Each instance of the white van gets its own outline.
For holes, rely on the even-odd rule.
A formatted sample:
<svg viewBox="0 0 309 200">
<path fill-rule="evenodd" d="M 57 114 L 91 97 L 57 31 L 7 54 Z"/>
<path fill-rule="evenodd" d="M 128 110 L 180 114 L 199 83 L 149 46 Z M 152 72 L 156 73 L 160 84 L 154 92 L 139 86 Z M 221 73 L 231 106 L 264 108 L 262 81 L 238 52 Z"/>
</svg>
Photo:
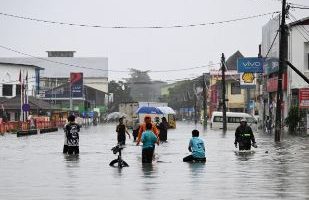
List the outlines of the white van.
<svg viewBox="0 0 309 200">
<path fill-rule="evenodd" d="M 241 119 L 244 118 L 247 120 L 247 124 L 251 127 L 253 131 L 256 130 L 257 130 L 257 122 L 255 118 L 251 115 L 246 113 L 234 112 L 226 112 L 227 125 L 227 129 L 230 130 L 236 130 L 236 129 L 240 124 Z M 215 130 L 222 129 L 223 127 L 223 116 L 222 112 L 213 112 L 211 120 L 210 128 Z"/>
</svg>

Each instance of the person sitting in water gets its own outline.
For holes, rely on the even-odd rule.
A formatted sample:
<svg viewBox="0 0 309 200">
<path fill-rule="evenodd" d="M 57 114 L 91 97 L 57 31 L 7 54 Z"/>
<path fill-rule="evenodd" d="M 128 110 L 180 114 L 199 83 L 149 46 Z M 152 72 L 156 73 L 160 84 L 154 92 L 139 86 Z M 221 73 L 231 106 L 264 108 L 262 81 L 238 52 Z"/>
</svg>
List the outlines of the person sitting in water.
<svg viewBox="0 0 309 200">
<path fill-rule="evenodd" d="M 125 145 L 126 137 L 125 133 L 126 134 L 127 133 L 130 139 L 130 135 L 127 129 L 127 128 L 123 122 L 123 118 L 120 118 L 119 121 L 119 123 L 116 128 L 117 136 L 117 138 L 118 144 L 123 145 Z"/>
<path fill-rule="evenodd" d="M 80 125 L 76 123 L 75 122 L 75 117 L 74 115 L 70 115 L 68 118 L 68 124 L 66 124 L 64 128 L 65 134 L 65 143 L 63 151 L 63 153 L 73 154 L 73 153 L 77 155 L 78 153 L 79 155 L 79 137 Z"/>
<path fill-rule="evenodd" d="M 235 140 L 234 144 L 237 149 L 237 142 L 239 145 L 239 150 L 249 150 L 251 149 L 251 145 L 256 148 L 257 148 L 256 141 L 255 143 L 255 138 L 253 134 L 253 132 L 250 126 L 247 125 L 247 121 L 245 118 L 241 119 L 240 125 L 237 128 L 235 132 Z M 252 145 L 251 143 L 252 140 Z"/>
<path fill-rule="evenodd" d="M 206 162 L 205 151 L 205 147 L 204 142 L 199 136 L 199 131 L 197 130 L 193 130 L 192 133 L 192 137 L 190 140 L 188 150 L 193 153 L 192 154 L 184 158 L 183 157 L 183 162 L 191 162 L 195 161 L 200 162 Z"/>
<path fill-rule="evenodd" d="M 159 143 L 157 136 L 152 132 L 152 125 L 151 123 L 147 123 L 146 126 L 146 132 L 145 130 L 142 134 L 141 141 L 143 143 L 142 150 L 142 163 L 152 163 L 154 152 L 155 147 L 155 143 Z"/>
</svg>

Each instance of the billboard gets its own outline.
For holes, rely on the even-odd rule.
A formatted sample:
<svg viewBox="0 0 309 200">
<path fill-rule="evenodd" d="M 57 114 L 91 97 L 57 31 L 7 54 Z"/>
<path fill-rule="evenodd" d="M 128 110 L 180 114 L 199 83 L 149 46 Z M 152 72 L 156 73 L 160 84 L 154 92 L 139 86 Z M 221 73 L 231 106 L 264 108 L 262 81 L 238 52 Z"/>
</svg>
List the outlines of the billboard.
<svg viewBox="0 0 309 200">
<path fill-rule="evenodd" d="M 299 107 L 302 108 L 309 108 L 309 88 L 301 88 L 303 89 L 299 89 Z"/>
<path fill-rule="evenodd" d="M 241 73 L 240 76 L 240 87 L 243 89 L 254 89 L 256 86 L 256 74 L 251 72 L 244 72 L 246 73 Z"/>
<path fill-rule="evenodd" d="M 241 73 L 244 72 L 261 73 L 263 73 L 263 63 L 264 59 L 263 58 L 253 57 L 248 57 L 244 58 L 239 58 L 237 61 L 237 71 Z"/>
<path fill-rule="evenodd" d="M 76 73 L 72 73 L 71 71 L 70 76 L 71 93 L 71 94 L 73 98 L 83 97 L 83 73 L 80 72 Z"/>
</svg>

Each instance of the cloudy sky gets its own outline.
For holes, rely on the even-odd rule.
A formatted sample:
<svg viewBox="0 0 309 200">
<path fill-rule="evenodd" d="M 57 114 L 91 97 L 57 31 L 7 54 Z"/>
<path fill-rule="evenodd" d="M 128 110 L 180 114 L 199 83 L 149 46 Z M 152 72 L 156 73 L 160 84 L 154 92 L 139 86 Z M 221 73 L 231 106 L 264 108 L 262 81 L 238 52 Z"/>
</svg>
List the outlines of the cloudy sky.
<svg viewBox="0 0 309 200">
<path fill-rule="evenodd" d="M 109 70 L 127 70 L 131 68 L 156 71 L 199 67 L 220 62 L 221 53 L 225 53 L 227 57 L 239 49 L 246 56 L 256 56 L 258 52 L 258 46 L 261 42 L 262 26 L 274 16 L 270 15 L 236 22 L 194 27 L 162 29 L 108 29 L 70 26 L 42 23 L 13 18 L 0 15 L 0 45 L 14 49 L 35 56 L 46 56 L 46 50 L 76 50 L 76 56 L 85 57 L 109 57 Z M 48 20 L 84 24 L 107 26 L 165 26 L 197 24 L 221 21 L 257 15 L 281 10 L 281 2 L 277 0 L 150 0 L 51 0 L 0 0 L 1 4 L 0 12 L 22 16 Z M 171 72 L 150 72 L 151 78 L 159 80 L 175 80 L 193 77 L 207 71 L 209 67 Z M 290 10 L 297 19 L 309 16 L 309 10 Z M 129 75 L 124 72 L 109 72 L 109 78 L 119 80 Z M 21 55 L 0 48 L 0 57 L 6 57 L 11 56 L 20 58 Z M 308 0 L 290 0 L 290 2 L 309 6 Z"/>
</svg>

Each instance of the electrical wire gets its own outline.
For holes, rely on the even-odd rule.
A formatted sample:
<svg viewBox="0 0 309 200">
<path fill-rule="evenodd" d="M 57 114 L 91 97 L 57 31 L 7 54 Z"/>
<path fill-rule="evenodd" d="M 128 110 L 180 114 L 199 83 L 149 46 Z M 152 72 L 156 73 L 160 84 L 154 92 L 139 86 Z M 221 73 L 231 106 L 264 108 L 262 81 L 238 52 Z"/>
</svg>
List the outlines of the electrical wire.
<svg viewBox="0 0 309 200">
<path fill-rule="evenodd" d="M 269 49 L 268 50 L 266 56 L 265 54 L 265 58 L 267 58 L 275 42 L 277 37 L 279 34 L 279 30 L 277 30 L 277 32 L 275 36 Z"/>
<path fill-rule="evenodd" d="M 306 41 L 309 42 L 308 38 L 304 35 L 304 33 L 308 36 L 309 36 L 309 32 L 306 28 L 301 25 L 297 26 L 295 26 L 295 28 Z M 295 20 L 290 20 L 293 22 L 297 22 L 298 21 L 297 18 L 290 14 L 290 16 Z M 302 28 L 303 32 L 299 29 L 299 27 Z"/>
<path fill-rule="evenodd" d="M 211 22 L 195 24 L 180 25 L 162 26 L 108 26 L 96 25 L 84 24 L 74 23 L 55 21 L 51 20 L 47 20 L 35 18 L 16 15 L 2 12 L 0 12 L 0 15 L 19 19 L 32 21 L 44 23 L 54 24 L 61 25 L 73 26 L 82 27 L 92 28 L 113 29 L 161 29 L 182 28 L 199 27 L 203 26 L 221 24 L 234 22 L 251 19 L 275 14 L 276 13 L 281 13 L 278 11 L 273 11 L 275 12 L 271 12 L 255 15 L 244 17 L 237 18 L 228 20 L 226 20 Z"/>
<path fill-rule="evenodd" d="M 30 54 L 8 47 L 5 46 L 0 44 L 0 48 L 16 53 L 22 55 L 44 61 L 62 65 L 69 67 L 73 67 L 77 68 L 93 70 L 108 72 L 127 73 L 131 73 L 131 71 L 129 70 L 108 70 L 89 67 L 66 63 L 57 61 L 51 60 L 47 58 L 40 57 L 34 56 Z M 147 71 L 150 73 L 158 73 L 171 72 L 175 72 L 188 71 L 188 70 L 204 68 L 216 65 L 219 63 L 214 63 L 216 64 L 211 64 L 202 66 L 185 68 L 177 69 L 158 70 L 144 70 L 142 71 Z"/>
<path fill-rule="evenodd" d="M 308 37 L 309 35 L 309 29 L 308 31 L 304 25 L 299 25 L 303 30 Z M 294 22 L 300 21 L 293 15 L 291 14 L 288 15 L 294 19 Z"/>
</svg>

